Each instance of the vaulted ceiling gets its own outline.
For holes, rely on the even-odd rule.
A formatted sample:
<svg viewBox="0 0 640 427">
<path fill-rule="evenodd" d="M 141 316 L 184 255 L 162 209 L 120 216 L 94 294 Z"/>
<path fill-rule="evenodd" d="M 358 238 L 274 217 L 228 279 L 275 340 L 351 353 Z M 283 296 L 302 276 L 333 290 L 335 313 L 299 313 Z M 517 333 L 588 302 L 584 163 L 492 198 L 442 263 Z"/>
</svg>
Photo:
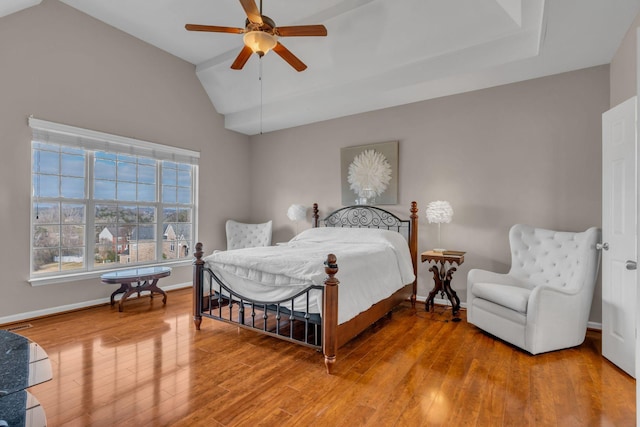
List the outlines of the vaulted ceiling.
<svg viewBox="0 0 640 427">
<path fill-rule="evenodd" d="M 59 0 L 64 3 L 187 61 L 196 65 L 196 73 L 217 111 L 224 115 L 226 128 L 250 135 L 383 108 L 609 63 L 628 28 L 640 9 L 640 0 L 280 0 L 262 0 L 263 12 L 280 26 L 322 24 L 328 29 L 328 37 L 286 37 L 279 40 L 309 67 L 298 73 L 273 52 L 261 58 L 254 54 L 241 71 L 231 70 L 230 66 L 243 45 L 242 34 L 190 32 L 183 27 L 188 23 L 244 28 L 246 16 L 238 0 Z M 42 0 L 1 0 L 0 17 L 39 4 Z"/>
</svg>

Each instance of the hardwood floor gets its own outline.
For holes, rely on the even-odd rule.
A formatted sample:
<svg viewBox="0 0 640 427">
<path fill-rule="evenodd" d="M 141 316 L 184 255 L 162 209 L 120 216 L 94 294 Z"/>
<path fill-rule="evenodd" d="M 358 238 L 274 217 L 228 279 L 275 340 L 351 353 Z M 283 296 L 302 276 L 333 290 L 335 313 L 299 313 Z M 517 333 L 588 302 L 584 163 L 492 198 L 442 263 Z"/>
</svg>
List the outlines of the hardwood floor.
<svg viewBox="0 0 640 427">
<path fill-rule="evenodd" d="M 326 375 L 322 356 L 316 351 L 203 318 L 202 331 L 195 331 L 191 314 L 191 292 L 187 289 L 169 292 L 166 308 L 158 297 L 127 300 L 122 313 L 108 305 L 26 322 L 33 327 L 14 331 L 39 343 L 49 354 L 53 368 L 53 380 L 30 389 L 46 410 L 49 426 L 169 426 L 314 426 L 635 426 L 635 381 L 600 356 L 600 333 L 590 331 L 584 344 L 577 348 L 535 356 L 531 356 L 485 334 L 465 321 L 452 323 L 450 311 L 437 305 L 434 313 L 425 313 L 421 305 L 415 312 L 406 304 L 339 350 L 334 376 Z"/>
</svg>

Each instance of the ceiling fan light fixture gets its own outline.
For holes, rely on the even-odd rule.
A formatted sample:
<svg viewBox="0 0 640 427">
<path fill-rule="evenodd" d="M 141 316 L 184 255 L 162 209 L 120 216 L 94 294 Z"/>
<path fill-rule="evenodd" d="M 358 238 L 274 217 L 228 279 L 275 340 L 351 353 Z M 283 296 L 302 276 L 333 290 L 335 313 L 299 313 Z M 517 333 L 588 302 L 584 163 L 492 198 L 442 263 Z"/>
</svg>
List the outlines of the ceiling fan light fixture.
<svg viewBox="0 0 640 427">
<path fill-rule="evenodd" d="M 244 44 L 249 47 L 252 51 L 262 57 L 277 45 L 277 36 L 263 31 L 254 31 L 256 30 L 246 32 L 243 37 Z"/>
</svg>

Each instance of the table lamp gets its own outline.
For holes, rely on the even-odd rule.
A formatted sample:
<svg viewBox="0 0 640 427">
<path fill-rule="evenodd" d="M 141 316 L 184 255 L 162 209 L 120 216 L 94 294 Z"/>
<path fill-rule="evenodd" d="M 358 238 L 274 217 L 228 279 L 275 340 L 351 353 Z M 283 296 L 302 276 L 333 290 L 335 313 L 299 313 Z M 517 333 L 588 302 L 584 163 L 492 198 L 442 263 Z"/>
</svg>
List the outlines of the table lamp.
<svg viewBox="0 0 640 427">
<path fill-rule="evenodd" d="M 296 236 L 298 233 L 298 222 L 306 219 L 307 207 L 299 204 L 293 204 L 288 208 L 287 215 L 290 220 L 295 221 L 296 227 Z"/>
<path fill-rule="evenodd" d="M 448 201 L 442 201 L 438 200 L 429 203 L 426 210 L 426 216 L 429 223 L 438 223 L 438 248 L 433 249 L 436 252 L 443 252 L 446 250 L 441 247 L 441 223 L 450 223 L 453 215 L 453 209 Z"/>
</svg>

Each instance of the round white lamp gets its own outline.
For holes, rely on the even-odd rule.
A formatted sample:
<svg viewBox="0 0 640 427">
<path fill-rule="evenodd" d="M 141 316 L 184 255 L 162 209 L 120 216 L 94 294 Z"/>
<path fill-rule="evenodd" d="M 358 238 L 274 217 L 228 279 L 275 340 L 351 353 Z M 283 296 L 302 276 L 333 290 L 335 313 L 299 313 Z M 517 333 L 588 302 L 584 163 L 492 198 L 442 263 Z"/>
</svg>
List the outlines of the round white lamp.
<svg viewBox="0 0 640 427">
<path fill-rule="evenodd" d="M 306 219 L 307 211 L 307 207 L 299 204 L 293 204 L 288 208 L 287 215 L 291 221 L 295 221 L 296 225 L 296 236 L 298 233 L 298 222 Z"/>
<path fill-rule="evenodd" d="M 443 252 L 446 250 L 441 247 L 441 227 L 440 229 L 442 223 L 450 223 L 453 215 L 453 211 L 452 207 L 448 201 L 442 201 L 438 200 L 429 203 L 426 210 L 426 216 L 429 223 L 438 223 L 438 248 L 433 249 L 436 252 Z"/>
</svg>

